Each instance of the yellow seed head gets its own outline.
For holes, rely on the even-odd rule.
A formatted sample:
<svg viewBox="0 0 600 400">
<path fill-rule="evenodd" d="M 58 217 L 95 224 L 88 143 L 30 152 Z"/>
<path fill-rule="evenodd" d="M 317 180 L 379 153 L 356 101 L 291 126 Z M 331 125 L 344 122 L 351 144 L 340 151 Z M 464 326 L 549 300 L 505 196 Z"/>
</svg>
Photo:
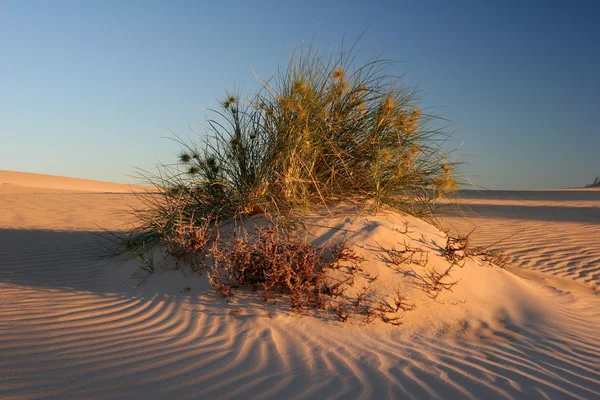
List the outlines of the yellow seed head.
<svg viewBox="0 0 600 400">
<path fill-rule="evenodd" d="M 403 112 L 397 112 L 395 116 L 394 121 L 397 129 L 401 132 L 405 132 L 408 123 L 406 114 Z"/>
<path fill-rule="evenodd" d="M 305 92 L 306 86 L 303 81 L 295 81 L 292 87 L 292 91 L 300 95 L 301 95 Z"/>
<path fill-rule="evenodd" d="M 361 115 L 364 115 L 366 111 L 366 104 L 363 102 L 361 102 L 356 105 L 358 106 L 356 106 Z"/>
<path fill-rule="evenodd" d="M 417 108 L 415 108 L 411 113 L 408 119 L 408 122 L 406 128 L 407 133 L 414 133 L 417 131 L 418 127 L 419 120 L 421 113 L 421 111 Z"/>
<path fill-rule="evenodd" d="M 228 109 L 238 101 L 238 99 L 234 96 L 231 95 L 227 97 L 227 98 L 223 103 L 223 107 L 227 109 Z"/>
<path fill-rule="evenodd" d="M 411 154 L 404 154 L 401 159 L 403 165 L 407 167 L 410 167 L 412 164 L 412 159 L 410 155 Z"/>
<path fill-rule="evenodd" d="M 298 111 L 298 117 L 303 118 L 305 118 L 307 114 L 302 104 L 298 104 L 298 108 L 297 113 Z"/>
<path fill-rule="evenodd" d="M 282 108 L 285 112 L 295 112 L 296 110 L 296 106 L 295 101 L 291 99 L 288 97 L 283 97 L 280 99 L 280 103 Z"/>
<path fill-rule="evenodd" d="M 341 68 L 337 68 L 333 73 L 333 75 L 332 75 L 334 79 L 339 80 L 343 78 L 345 74 L 345 71 Z"/>
<path fill-rule="evenodd" d="M 378 152 L 379 153 L 379 157 L 378 157 L 381 161 L 386 162 L 390 161 L 392 158 L 392 151 L 389 149 L 383 149 Z"/>
<path fill-rule="evenodd" d="M 396 174 L 399 176 L 403 176 L 405 174 L 406 170 L 404 164 L 401 164 L 397 166 L 397 169 Z"/>
<path fill-rule="evenodd" d="M 419 121 L 421 114 L 421 113 L 420 109 L 416 108 L 412 111 L 412 112 L 409 119 L 410 124 L 412 128 L 412 131 L 415 131 Z"/>
<path fill-rule="evenodd" d="M 384 109 L 386 112 L 390 112 L 394 110 L 396 106 L 394 99 L 388 96 L 385 101 L 384 105 Z"/>
<path fill-rule="evenodd" d="M 443 193 L 452 193 L 456 191 L 457 190 L 457 186 L 456 181 L 452 178 L 448 176 L 446 176 L 441 187 Z"/>
</svg>

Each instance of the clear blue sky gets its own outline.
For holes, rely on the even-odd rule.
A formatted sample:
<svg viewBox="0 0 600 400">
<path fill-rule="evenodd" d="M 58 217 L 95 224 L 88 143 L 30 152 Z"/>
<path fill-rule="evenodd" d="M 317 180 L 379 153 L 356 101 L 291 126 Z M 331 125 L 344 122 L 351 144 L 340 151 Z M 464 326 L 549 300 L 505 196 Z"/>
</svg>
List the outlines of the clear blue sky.
<svg viewBox="0 0 600 400">
<path fill-rule="evenodd" d="M 371 57 L 383 52 L 384 56 L 401 62 L 393 68 L 423 90 L 423 103 L 451 121 L 463 160 L 469 163 L 463 172 L 478 184 L 491 189 L 568 187 L 584 185 L 600 174 L 600 24 L 598 20 L 600 9 L 594 2 L 390 1 L 298 2 L 226 1 L 0 1 L 0 168 L 122 182 L 129 181 L 134 167 L 151 168 L 159 161 L 171 162 L 179 147 L 163 137 L 170 136 L 169 129 L 184 137 L 203 130 L 198 125 L 226 90 L 236 87 L 247 93 L 258 88 L 253 72 L 268 78 L 280 63 L 285 63 L 293 49 L 314 37 L 323 51 L 338 45 L 343 36 L 352 41 L 364 31 L 362 56 Z"/>
</svg>

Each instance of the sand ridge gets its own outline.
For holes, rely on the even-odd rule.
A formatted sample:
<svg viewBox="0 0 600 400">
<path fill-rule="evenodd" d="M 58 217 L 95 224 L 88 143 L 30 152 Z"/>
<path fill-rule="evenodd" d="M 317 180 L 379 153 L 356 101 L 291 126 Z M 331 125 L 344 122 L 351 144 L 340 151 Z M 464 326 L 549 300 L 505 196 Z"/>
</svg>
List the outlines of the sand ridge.
<svg viewBox="0 0 600 400">
<path fill-rule="evenodd" d="M 72 178 L 52 175 L 0 170 L 0 193 L 37 193 L 60 192 L 86 192 L 109 193 L 128 193 L 140 189 L 139 186 L 106 182 L 86 179 Z"/>
</svg>

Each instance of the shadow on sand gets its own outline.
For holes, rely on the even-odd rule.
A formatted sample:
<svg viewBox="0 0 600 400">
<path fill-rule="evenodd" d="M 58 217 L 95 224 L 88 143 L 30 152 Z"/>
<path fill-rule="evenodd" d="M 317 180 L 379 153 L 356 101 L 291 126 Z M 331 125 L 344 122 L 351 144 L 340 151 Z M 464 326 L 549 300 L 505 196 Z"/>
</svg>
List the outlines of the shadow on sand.
<svg viewBox="0 0 600 400">
<path fill-rule="evenodd" d="M 10 321 L 10 329 L 0 326 L 0 376 L 3 366 L 10 365 L 9 385 L 0 386 L 0 398 L 37 392 L 53 398 L 69 397 L 164 398 L 228 397 L 233 398 L 329 397 L 416 398 L 593 398 L 600 392 L 598 371 L 592 368 L 598 356 L 591 334 L 571 337 L 547 325 L 519 324 L 506 317 L 493 326 L 464 327 L 464 331 L 431 337 L 374 335 L 358 330 L 348 338 L 328 334 L 328 330 L 306 331 L 302 322 L 292 324 L 270 319 L 266 309 L 257 303 L 252 316 L 234 314 L 237 299 L 231 303 L 210 292 L 204 276 L 185 276 L 181 270 L 155 275 L 142 285 L 132 277 L 138 267 L 133 263 L 106 257 L 105 246 L 111 243 L 101 232 L 67 232 L 0 229 L 0 295 L 4 298 L 2 321 Z M 510 211 L 503 207 L 495 212 L 499 216 Z"/>
<path fill-rule="evenodd" d="M 467 218 L 474 217 L 479 217 L 499 219 L 514 219 L 534 221 L 555 222 L 566 222 L 585 223 L 600 224 L 600 207 L 572 207 L 550 206 L 532 206 L 506 205 L 468 204 L 463 207 L 462 212 Z"/>
</svg>

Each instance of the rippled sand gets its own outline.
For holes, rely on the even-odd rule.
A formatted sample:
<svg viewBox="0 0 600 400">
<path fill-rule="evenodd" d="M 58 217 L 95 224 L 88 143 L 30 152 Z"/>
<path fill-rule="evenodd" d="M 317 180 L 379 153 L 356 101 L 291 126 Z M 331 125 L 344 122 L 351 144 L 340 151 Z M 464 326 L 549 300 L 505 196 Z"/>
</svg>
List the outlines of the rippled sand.
<svg viewBox="0 0 600 400">
<path fill-rule="evenodd" d="M 468 315 L 457 322 L 435 313 L 421 314 L 425 324 L 394 327 L 377 325 L 344 324 L 323 318 L 295 315 L 266 305 L 251 296 L 240 296 L 228 302 L 211 292 L 204 276 L 191 275 L 183 270 L 162 271 L 145 280 L 134 261 L 103 258 L 102 244 L 106 244 L 98 228 L 121 229 L 127 222 L 126 206 L 137 205 L 135 195 L 86 191 L 72 182 L 61 181 L 62 188 L 23 189 L 25 184 L 4 185 L 0 192 L 0 399 L 65 398 L 408 398 L 596 398 L 600 397 L 600 247 L 600 191 L 545 192 L 534 199 L 524 191 L 467 196 L 468 218 L 446 216 L 444 226 L 466 232 L 477 226 L 472 238 L 480 245 L 497 243 L 514 257 L 508 271 L 482 272 L 479 278 L 497 281 L 477 281 L 463 276 L 464 282 L 482 282 L 483 301 L 455 305 Z"/>
</svg>

